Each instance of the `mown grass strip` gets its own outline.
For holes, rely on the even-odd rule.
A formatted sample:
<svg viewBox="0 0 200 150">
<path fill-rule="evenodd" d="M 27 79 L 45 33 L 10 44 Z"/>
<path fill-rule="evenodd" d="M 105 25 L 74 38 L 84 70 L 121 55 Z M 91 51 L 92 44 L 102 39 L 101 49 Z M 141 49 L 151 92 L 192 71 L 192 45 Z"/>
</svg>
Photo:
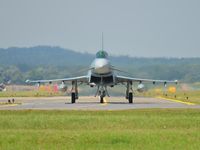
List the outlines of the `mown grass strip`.
<svg viewBox="0 0 200 150">
<path fill-rule="evenodd" d="M 0 149 L 76 149 L 116 149 L 114 150 L 123 149 L 196 149 L 200 149 L 199 140 L 200 142 L 200 109 L 145 109 L 141 110 L 111 111 L 42 111 L 38 110 L 14 111 L 0 111 Z"/>
<path fill-rule="evenodd" d="M 188 105 L 197 105 L 195 103 L 187 102 L 186 102 L 182 100 L 180 100 L 169 98 L 158 96 L 160 97 L 156 97 L 160 99 L 167 100 L 175 102 L 182 103 Z"/>
</svg>

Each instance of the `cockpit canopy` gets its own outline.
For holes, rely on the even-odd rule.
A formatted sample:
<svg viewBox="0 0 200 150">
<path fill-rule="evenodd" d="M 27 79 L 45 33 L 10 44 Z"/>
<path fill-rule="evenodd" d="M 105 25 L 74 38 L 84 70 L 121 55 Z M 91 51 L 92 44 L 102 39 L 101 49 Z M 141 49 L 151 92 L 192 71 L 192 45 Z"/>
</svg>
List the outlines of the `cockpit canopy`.
<svg viewBox="0 0 200 150">
<path fill-rule="evenodd" d="M 108 57 L 108 53 L 106 51 L 100 50 L 102 51 L 98 51 L 96 54 L 96 58 L 107 58 Z"/>
</svg>

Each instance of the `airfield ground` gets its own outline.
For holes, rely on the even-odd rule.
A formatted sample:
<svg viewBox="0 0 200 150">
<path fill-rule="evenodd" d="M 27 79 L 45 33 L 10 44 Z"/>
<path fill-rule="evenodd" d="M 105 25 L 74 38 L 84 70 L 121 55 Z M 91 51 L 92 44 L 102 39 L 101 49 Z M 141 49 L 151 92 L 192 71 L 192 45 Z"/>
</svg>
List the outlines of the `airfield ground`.
<svg viewBox="0 0 200 150">
<path fill-rule="evenodd" d="M 90 97 L 82 97 L 74 104 L 70 104 L 70 97 L 15 97 L 15 103 L 7 104 L 8 99 L 13 100 L 9 97 L 0 98 L 0 149 L 9 149 L 13 150 L 20 149 L 20 150 L 27 149 L 53 149 L 57 150 L 68 149 L 85 149 L 89 150 L 98 149 L 124 149 L 122 150 L 131 149 L 188 149 L 200 149 L 200 105 L 188 102 L 184 102 L 171 99 L 135 97 L 133 104 L 129 104 L 123 97 L 111 97 L 106 99 L 106 103 L 100 105 L 98 98 Z"/>
<path fill-rule="evenodd" d="M 127 100 L 123 97 L 109 97 L 104 100 L 106 100 L 104 104 L 100 104 L 99 101 L 98 97 L 92 97 L 84 96 L 79 98 L 75 104 L 71 104 L 71 102 L 70 97 L 15 97 L 15 103 L 7 104 L 7 100 L 11 100 L 14 98 L 5 97 L 7 98 L 0 98 L 0 110 L 20 110 L 29 109 L 50 110 L 101 110 L 121 110 L 134 109 L 155 108 L 200 108 L 200 105 L 195 103 L 187 102 L 183 102 L 178 100 L 163 98 L 151 98 L 139 97 L 135 97 L 134 100 L 133 104 L 129 104 Z"/>
<path fill-rule="evenodd" d="M 72 150 L 75 149 L 85 149 L 89 150 L 98 149 L 113 149 L 117 150 L 136 149 L 146 149 L 150 150 L 163 149 L 186 149 L 188 150 L 193 149 L 195 150 L 200 149 L 200 109 L 137 109 L 135 110 L 111 111 L 90 111 L 48 110 L 22 110 L 18 111 L 14 110 L 4 110 L 0 111 L 0 149 L 9 149 L 13 150 L 20 149 L 20 150 L 27 149 L 53 149 L 57 150 L 68 149 Z"/>
</svg>

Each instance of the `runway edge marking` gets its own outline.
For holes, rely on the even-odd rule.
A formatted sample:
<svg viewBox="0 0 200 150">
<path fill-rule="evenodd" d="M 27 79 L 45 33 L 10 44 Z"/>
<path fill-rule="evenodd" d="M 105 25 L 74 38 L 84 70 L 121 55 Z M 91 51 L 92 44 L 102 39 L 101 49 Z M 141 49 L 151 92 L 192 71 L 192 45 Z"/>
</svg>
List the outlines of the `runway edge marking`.
<svg viewBox="0 0 200 150">
<path fill-rule="evenodd" d="M 19 104 L 7 104 L 3 105 L 0 105 L 0 108 L 7 107 L 21 105 Z"/>
<path fill-rule="evenodd" d="M 168 98 L 160 97 L 155 97 L 157 98 L 171 101 L 185 104 L 190 105 L 197 105 L 195 103 L 187 102 L 186 102 L 179 100 L 172 99 Z"/>
</svg>

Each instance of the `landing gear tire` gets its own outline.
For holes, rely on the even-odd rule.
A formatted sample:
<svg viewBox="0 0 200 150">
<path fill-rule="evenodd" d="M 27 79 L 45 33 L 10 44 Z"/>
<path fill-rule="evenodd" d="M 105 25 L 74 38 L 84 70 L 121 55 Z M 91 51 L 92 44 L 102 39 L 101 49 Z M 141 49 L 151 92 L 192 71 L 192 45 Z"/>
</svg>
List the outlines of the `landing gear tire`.
<svg viewBox="0 0 200 150">
<path fill-rule="evenodd" d="M 104 97 L 100 96 L 100 103 L 104 103 Z"/>
<path fill-rule="evenodd" d="M 75 103 L 76 101 L 76 94 L 75 93 L 71 93 L 71 103 Z"/>
<path fill-rule="evenodd" d="M 129 93 L 128 99 L 129 101 L 129 103 L 133 103 L 133 93 Z"/>
</svg>

